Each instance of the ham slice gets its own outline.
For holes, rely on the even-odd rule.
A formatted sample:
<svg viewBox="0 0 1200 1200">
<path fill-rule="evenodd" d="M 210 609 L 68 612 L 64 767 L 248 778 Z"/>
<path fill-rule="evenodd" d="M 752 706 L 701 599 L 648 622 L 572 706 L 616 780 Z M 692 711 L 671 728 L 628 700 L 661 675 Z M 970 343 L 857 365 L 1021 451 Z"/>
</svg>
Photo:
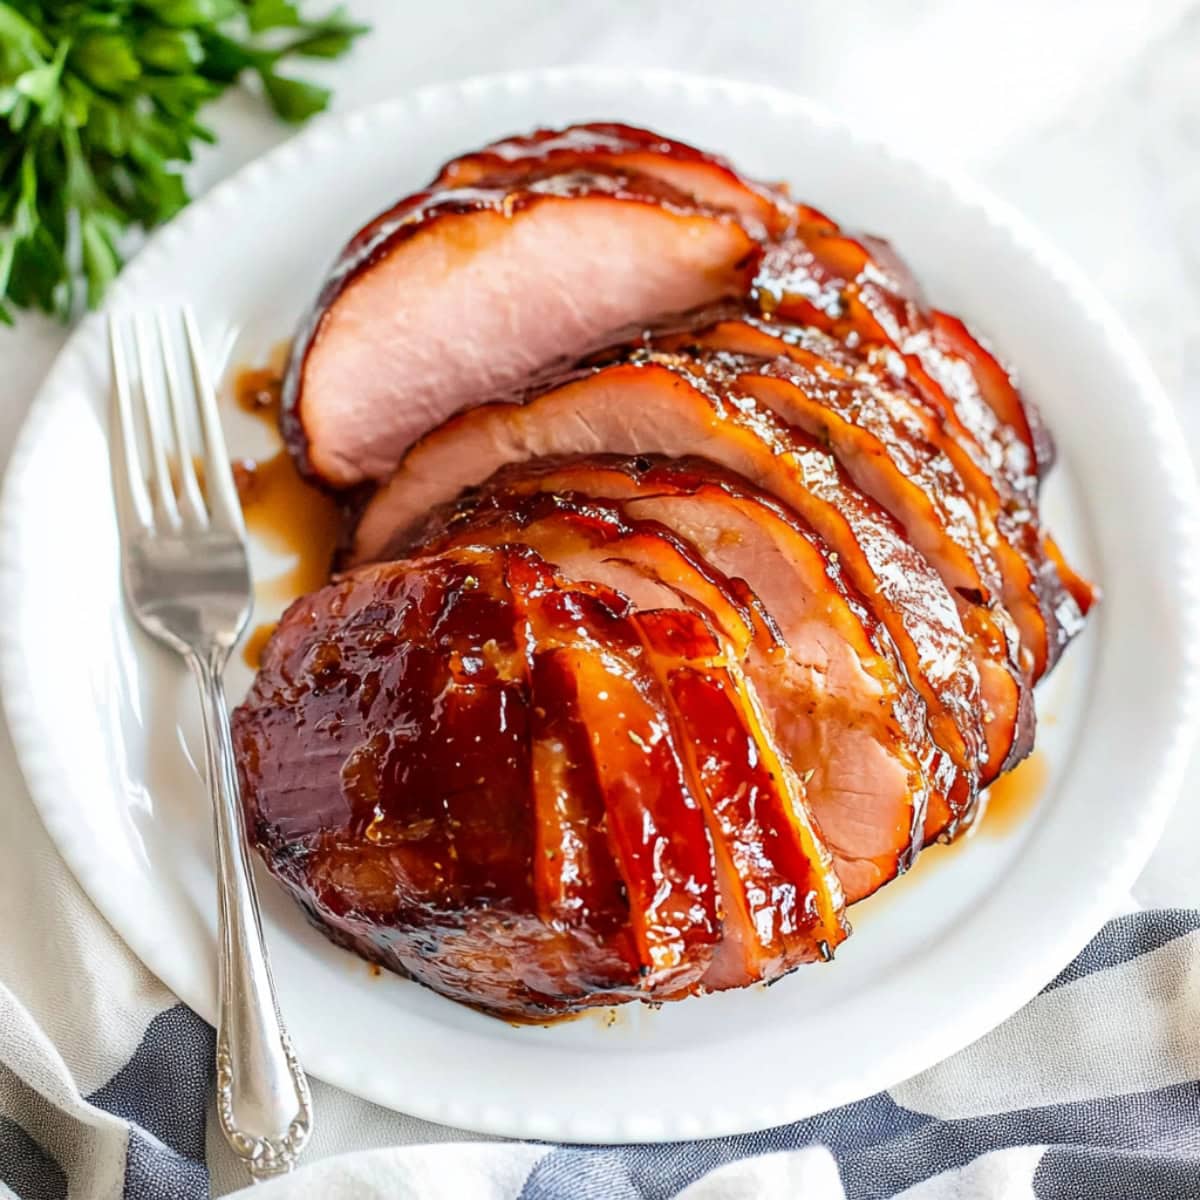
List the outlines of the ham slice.
<svg viewBox="0 0 1200 1200">
<path fill-rule="evenodd" d="M 974 781 L 987 758 L 974 655 L 946 586 L 888 515 L 846 481 L 831 455 L 788 429 L 775 415 L 748 396 L 724 396 L 681 361 L 655 356 L 653 361 L 608 367 L 545 393 L 525 405 L 492 404 L 461 415 L 419 443 L 363 511 L 350 547 L 349 562 L 364 562 L 387 556 L 390 546 L 407 544 L 416 536 L 429 511 L 481 483 L 504 466 L 545 456 L 611 453 L 704 457 L 747 478 L 805 517 L 839 557 L 841 568 L 866 598 L 895 643 L 907 671 L 928 706 L 933 739 L 963 771 L 965 793 L 955 801 L 960 811 L 972 802 Z"/>
<path fill-rule="evenodd" d="M 388 476 L 412 443 L 453 413 L 522 386 L 550 368 L 575 360 L 622 327 L 745 293 L 762 251 L 734 216 L 702 205 L 649 177 L 591 171 L 542 178 L 521 188 L 500 187 L 425 193 L 377 219 L 351 243 L 333 271 L 292 351 L 285 378 L 282 423 L 286 439 L 305 471 L 328 486 L 343 488 Z"/>
</svg>

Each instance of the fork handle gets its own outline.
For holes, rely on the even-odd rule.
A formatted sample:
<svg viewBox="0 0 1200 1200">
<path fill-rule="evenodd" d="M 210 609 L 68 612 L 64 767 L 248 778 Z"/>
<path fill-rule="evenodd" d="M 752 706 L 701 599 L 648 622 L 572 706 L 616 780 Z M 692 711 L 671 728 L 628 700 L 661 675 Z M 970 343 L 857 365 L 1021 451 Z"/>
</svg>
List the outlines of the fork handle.
<svg viewBox="0 0 1200 1200">
<path fill-rule="evenodd" d="M 292 1169 L 312 1130 L 312 1105 L 308 1084 L 281 1019 L 261 925 L 259 903 L 249 858 L 222 674 L 229 651 L 217 646 L 207 655 L 193 653 L 187 657 L 201 691 L 208 782 L 213 802 L 218 893 L 218 1009 L 216 1055 L 216 1109 L 227 1142 L 255 1180 L 287 1173 Z"/>
</svg>

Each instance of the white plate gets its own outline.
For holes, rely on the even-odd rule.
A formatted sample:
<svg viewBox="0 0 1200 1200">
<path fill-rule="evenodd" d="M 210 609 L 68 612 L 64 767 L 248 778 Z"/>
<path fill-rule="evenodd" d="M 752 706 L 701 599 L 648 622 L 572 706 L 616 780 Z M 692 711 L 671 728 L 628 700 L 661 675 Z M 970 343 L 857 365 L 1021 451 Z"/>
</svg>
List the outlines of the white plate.
<svg viewBox="0 0 1200 1200">
<path fill-rule="evenodd" d="M 253 362 L 290 330 L 344 239 L 379 208 L 423 183 L 444 158 L 503 134 L 581 119 L 615 118 L 648 125 L 731 156 L 750 174 L 791 180 L 797 194 L 847 222 L 891 237 L 940 306 L 965 315 L 1012 359 L 1057 437 L 1061 452 L 1049 505 L 1051 523 L 1080 565 L 1103 583 L 1105 601 L 1041 698 L 1050 782 L 1031 817 L 1007 836 L 979 836 L 955 851 L 931 850 L 911 877 L 855 912 L 859 929 L 832 966 L 804 969 L 778 985 L 546 1028 L 510 1028 L 390 975 L 373 977 L 361 961 L 329 945 L 264 876 L 262 892 L 282 1003 L 307 1066 L 323 1079 L 400 1110 L 484 1132 L 553 1139 L 610 1141 L 694 1138 L 779 1124 L 868 1094 L 930 1065 L 982 1035 L 1033 995 L 1079 949 L 1119 902 L 1162 829 L 1190 740 L 1197 623 L 1195 482 L 1166 400 L 1128 334 L 1086 284 L 1013 215 L 979 192 L 895 157 L 793 96 L 760 88 L 656 73 L 569 70 L 499 77 L 432 89 L 315 127 L 218 187 L 157 236 L 113 288 L 112 304 L 129 309 L 190 298 L 215 346 L 232 325 L 240 334 L 233 362 Z M 100 320 L 91 317 L 78 328 L 37 399 L 13 459 L 3 498 L 3 678 L 9 721 L 30 788 L 53 839 L 99 908 L 150 968 L 204 1017 L 214 1014 L 214 900 L 207 800 L 195 765 L 198 741 L 193 696 L 179 664 L 133 631 L 120 600 L 106 456 L 107 373 Z M 261 449 L 262 430 L 230 424 L 235 449 Z"/>
</svg>

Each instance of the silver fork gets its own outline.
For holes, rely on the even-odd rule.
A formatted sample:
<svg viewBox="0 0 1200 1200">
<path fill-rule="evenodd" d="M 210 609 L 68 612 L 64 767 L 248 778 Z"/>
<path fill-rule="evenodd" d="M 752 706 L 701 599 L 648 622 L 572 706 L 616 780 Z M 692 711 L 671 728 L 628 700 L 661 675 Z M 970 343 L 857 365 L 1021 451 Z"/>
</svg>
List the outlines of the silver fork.
<svg viewBox="0 0 1200 1200">
<path fill-rule="evenodd" d="M 222 677 L 230 653 L 247 624 L 252 607 L 252 587 L 241 512 L 201 342 L 191 311 L 180 316 L 193 382 L 186 402 L 176 366 L 169 326 L 161 311 L 153 327 L 145 317 L 132 321 L 138 381 L 134 387 L 124 335 L 116 317 L 108 322 L 115 402 L 112 439 L 113 479 L 121 543 L 123 587 L 127 603 L 142 629 L 184 657 L 196 679 L 202 698 L 207 777 L 214 808 L 219 930 L 219 991 L 216 1052 L 216 1109 L 228 1143 L 256 1180 L 291 1171 L 312 1130 L 311 1093 L 279 1013 L 249 860 Z M 203 450 L 204 487 L 193 465 L 188 404 L 195 410 Z M 136 430 L 140 411 L 149 462 L 144 468 Z M 164 390 L 171 428 L 169 437 L 163 415 Z"/>
</svg>

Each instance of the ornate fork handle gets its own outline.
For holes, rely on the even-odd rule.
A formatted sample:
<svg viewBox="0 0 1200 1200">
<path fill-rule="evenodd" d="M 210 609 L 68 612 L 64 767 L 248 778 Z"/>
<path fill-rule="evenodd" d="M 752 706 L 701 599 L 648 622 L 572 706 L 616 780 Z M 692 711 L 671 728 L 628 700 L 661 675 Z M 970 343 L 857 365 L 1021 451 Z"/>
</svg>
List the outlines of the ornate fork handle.
<svg viewBox="0 0 1200 1200">
<path fill-rule="evenodd" d="M 312 1106 L 308 1084 L 280 1017 L 260 917 L 241 811 L 222 672 L 229 649 L 216 645 L 206 654 L 191 652 L 187 657 L 201 691 L 208 781 L 213 798 L 219 910 L 219 990 L 216 1063 L 217 1113 L 227 1140 L 256 1180 L 291 1171 L 312 1130 Z"/>
</svg>

